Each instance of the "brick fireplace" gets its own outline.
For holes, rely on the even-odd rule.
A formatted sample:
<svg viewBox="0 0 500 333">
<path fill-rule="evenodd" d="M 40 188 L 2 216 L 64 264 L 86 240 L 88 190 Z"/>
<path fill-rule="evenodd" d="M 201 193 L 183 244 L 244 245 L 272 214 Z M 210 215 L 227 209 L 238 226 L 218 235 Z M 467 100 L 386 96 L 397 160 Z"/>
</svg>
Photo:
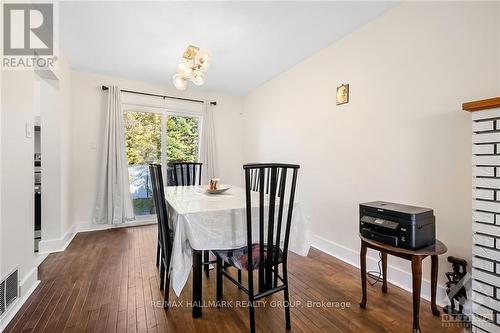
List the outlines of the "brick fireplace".
<svg viewBox="0 0 500 333">
<path fill-rule="evenodd" d="M 500 97 L 462 104 L 463 109 L 471 112 L 472 124 L 472 215 L 473 222 L 472 275 L 472 315 L 473 332 L 500 332 Z"/>
</svg>

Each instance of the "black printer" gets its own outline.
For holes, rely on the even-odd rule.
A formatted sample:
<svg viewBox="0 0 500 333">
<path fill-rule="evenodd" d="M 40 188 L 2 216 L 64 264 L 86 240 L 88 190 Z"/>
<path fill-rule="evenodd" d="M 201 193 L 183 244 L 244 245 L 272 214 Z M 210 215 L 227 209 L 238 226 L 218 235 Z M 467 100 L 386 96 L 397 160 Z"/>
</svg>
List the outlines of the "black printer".
<svg viewBox="0 0 500 333">
<path fill-rule="evenodd" d="M 435 243 L 435 218 L 431 209 L 381 201 L 364 203 L 359 205 L 359 217 L 360 215 L 359 230 L 360 234 L 365 237 L 380 242 L 394 246 L 410 249 L 418 249 Z"/>
</svg>

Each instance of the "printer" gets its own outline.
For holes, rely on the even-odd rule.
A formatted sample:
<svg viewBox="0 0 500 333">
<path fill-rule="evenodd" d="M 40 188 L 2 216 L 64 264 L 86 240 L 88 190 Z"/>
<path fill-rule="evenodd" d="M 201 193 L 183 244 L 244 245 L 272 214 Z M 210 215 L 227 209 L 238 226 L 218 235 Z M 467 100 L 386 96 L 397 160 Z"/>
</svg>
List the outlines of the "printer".
<svg viewBox="0 0 500 333">
<path fill-rule="evenodd" d="M 366 238 L 397 247 L 407 248 L 412 250 L 422 248 L 435 243 L 435 218 L 432 209 L 412 206 L 382 201 L 376 201 L 372 202 L 359 204 L 359 233 Z"/>
</svg>

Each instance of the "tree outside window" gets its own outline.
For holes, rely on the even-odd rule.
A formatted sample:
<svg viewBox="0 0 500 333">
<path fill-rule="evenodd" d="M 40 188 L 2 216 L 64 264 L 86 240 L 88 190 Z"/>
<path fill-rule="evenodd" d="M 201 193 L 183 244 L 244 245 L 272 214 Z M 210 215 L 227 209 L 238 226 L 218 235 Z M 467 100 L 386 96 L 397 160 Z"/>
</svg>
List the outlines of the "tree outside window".
<svg viewBox="0 0 500 333">
<path fill-rule="evenodd" d="M 152 163 L 162 164 L 162 137 L 166 139 L 166 151 L 167 167 L 173 162 L 194 162 L 198 160 L 199 138 L 199 118 L 195 117 L 172 115 L 166 115 L 166 133 L 162 134 L 162 115 L 158 113 L 142 112 L 125 112 L 124 116 L 125 128 L 125 139 L 126 151 L 129 167 L 130 188 L 132 196 L 136 215 L 145 215 L 154 214 L 154 204 L 152 198 L 152 191 L 148 165 Z M 170 177 L 168 173 L 164 180 L 168 185 Z"/>
</svg>

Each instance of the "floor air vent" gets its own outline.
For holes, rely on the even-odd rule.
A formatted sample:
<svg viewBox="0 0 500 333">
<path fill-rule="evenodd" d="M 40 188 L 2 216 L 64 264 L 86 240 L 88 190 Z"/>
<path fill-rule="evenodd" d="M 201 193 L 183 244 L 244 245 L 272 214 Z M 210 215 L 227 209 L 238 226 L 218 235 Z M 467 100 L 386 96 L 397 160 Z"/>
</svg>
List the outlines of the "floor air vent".
<svg viewBox="0 0 500 333">
<path fill-rule="evenodd" d="M 8 276 L 5 282 L 5 302 L 7 308 L 18 296 L 18 290 L 19 292 L 18 283 L 18 270 L 15 270 Z"/>
<path fill-rule="evenodd" d="M 5 279 L 0 282 L 0 315 L 2 315 L 13 302 L 17 299 L 19 295 L 18 275 L 18 271 L 17 269 L 10 273 Z"/>
<path fill-rule="evenodd" d="M 2 281 L 0 284 L 0 317 L 5 311 L 5 307 L 6 309 L 5 302 L 5 281 Z"/>
</svg>

